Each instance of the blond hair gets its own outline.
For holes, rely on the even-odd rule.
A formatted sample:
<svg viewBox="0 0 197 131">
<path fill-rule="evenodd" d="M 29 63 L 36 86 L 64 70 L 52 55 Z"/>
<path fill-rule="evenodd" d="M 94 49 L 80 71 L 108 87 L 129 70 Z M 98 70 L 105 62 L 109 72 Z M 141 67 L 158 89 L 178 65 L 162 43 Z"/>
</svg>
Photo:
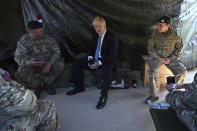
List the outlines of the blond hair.
<svg viewBox="0 0 197 131">
<path fill-rule="evenodd" d="M 106 22 L 104 18 L 98 16 L 96 17 L 95 17 L 92 23 L 94 26 L 96 22 L 100 22 L 104 25 L 106 25 Z"/>
</svg>

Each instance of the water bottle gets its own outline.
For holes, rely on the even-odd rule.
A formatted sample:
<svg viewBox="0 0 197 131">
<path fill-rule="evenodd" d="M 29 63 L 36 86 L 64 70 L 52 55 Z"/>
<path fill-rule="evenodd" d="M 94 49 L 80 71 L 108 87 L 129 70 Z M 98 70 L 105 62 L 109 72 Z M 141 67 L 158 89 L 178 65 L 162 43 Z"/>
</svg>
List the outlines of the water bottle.
<svg viewBox="0 0 197 131">
<path fill-rule="evenodd" d="M 122 78 L 121 83 L 121 88 L 124 88 L 124 80 Z"/>
<path fill-rule="evenodd" d="M 137 87 L 137 80 L 133 80 L 132 83 L 132 87 L 135 88 Z"/>
<path fill-rule="evenodd" d="M 112 87 L 113 89 L 117 88 L 118 89 L 122 89 L 120 88 L 124 89 L 124 80 L 122 78 L 121 83 L 117 83 L 116 80 L 112 81 L 111 85 L 109 86 Z"/>
</svg>

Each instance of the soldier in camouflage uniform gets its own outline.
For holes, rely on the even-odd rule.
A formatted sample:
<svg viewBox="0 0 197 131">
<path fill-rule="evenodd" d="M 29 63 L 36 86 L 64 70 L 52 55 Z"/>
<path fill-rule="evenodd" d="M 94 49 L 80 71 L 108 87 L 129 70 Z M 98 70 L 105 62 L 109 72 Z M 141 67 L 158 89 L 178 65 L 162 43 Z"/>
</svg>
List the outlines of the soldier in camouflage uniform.
<svg viewBox="0 0 197 131">
<path fill-rule="evenodd" d="M 0 68 L 0 131 L 58 131 L 59 129 L 59 124 L 57 118 L 56 108 L 53 102 L 49 101 L 43 100 L 38 101 L 34 93 L 29 90 L 24 88 L 22 85 L 11 79 L 9 73 Z"/>
<path fill-rule="evenodd" d="M 149 53 L 148 61 L 149 69 L 150 89 L 150 96 L 145 100 L 146 104 L 148 100 L 155 101 L 159 99 L 158 92 L 160 83 L 159 82 L 159 69 L 163 63 L 164 64 L 172 71 L 172 72 L 175 76 L 176 80 L 176 82 L 183 82 L 186 75 L 186 68 L 183 64 L 179 59 L 180 54 L 183 46 L 181 39 L 178 36 L 176 32 L 171 29 L 170 28 L 171 19 L 167 16 L 164 16 L 159 19 L 158 28 L 158 30 L 152 34 L 152 36 L 148 44 L 148 55 Z"/>
<path fill-rule="evenodd" d="M 197 72 L 194 77 L 194 79 L 192 83 L 190 84 L 172 84 L 168 85 L 167 83 L 167 87 L 166 87 L 169 92 L 166 97 L 166 102 L 167 102 L 171 105 L 172 109 L 174 109 L 175 110 L 178 117 L 191 131 L 197 131 Z M 181 91 L 178 89 L 176 88 L 185 88 L 185 91 Z"/>
<path fill-rule="evenodd" d="M 27 25 L 28 28 L 30 33 L 23 35 L 20 39 L 17 44 L 17 46 L 14 59 L 18 63 L 19 67 L 16 75 L 17 81 L 25 85 L 25 87 L 31 88 L 35 88 L 35 94 L 36 94 L 38 98 L 44 86 L 46 88 L 49 94 L 54 94 L 57 92 L 51 86 L 52 83 L 57 77 L 60 74 L 64 67 L 64 60 L 59 56 L 61 55 L 59 47 L 54 38 L 45 35 L 42 26 L 42 24 L 36 21 L 29 21 Z"/>
</svg>

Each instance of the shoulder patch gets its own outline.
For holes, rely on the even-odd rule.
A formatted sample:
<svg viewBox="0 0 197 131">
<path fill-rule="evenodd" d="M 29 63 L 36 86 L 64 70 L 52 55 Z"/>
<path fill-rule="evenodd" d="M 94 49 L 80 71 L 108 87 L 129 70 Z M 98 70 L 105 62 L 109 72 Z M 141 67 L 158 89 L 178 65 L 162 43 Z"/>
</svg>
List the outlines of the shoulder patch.
<svg viewBox="0 0 197 131">
<path fill-rule="evenodd" d="M 10 82 L 11 80 L 11 78 L 9 74 L 7 73 L 9 72 L 4 72 L 6 73 L 2 73 L 1 76 L 5 81 Z"/>
</svg>

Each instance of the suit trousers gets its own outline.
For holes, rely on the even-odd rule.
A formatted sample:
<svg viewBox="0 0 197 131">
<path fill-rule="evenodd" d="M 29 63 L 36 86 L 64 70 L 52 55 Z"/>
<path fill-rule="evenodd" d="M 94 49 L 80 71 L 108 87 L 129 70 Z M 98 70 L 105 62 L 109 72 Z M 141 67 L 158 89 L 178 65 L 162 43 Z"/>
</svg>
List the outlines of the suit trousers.
<svg viewBox="0 0 197 131">
<path fill-rule="evenodd" d="M 82 57 L 84 58 L 80 58 L 73 62 L 72 69 L 72 81 L 76 86 L 76 88 L 84 88 L 84 84 L 83 86 L 84 80 L 84 75 L 83 73 L 84 69 L 91 69 L 88 66 L 88 58 L 86 57 Z M 111 82 L 112 72 L 114 64 L 105 64 L 101 66 L 100 67 L 98 67 L 102 69 L 103 77 L 102 89 L 101 94 L 102 96 L 106 96 L 108 92 L 109 86 Z M 97 70 L 92 70 L 95 71 Z"/>
</svg>

